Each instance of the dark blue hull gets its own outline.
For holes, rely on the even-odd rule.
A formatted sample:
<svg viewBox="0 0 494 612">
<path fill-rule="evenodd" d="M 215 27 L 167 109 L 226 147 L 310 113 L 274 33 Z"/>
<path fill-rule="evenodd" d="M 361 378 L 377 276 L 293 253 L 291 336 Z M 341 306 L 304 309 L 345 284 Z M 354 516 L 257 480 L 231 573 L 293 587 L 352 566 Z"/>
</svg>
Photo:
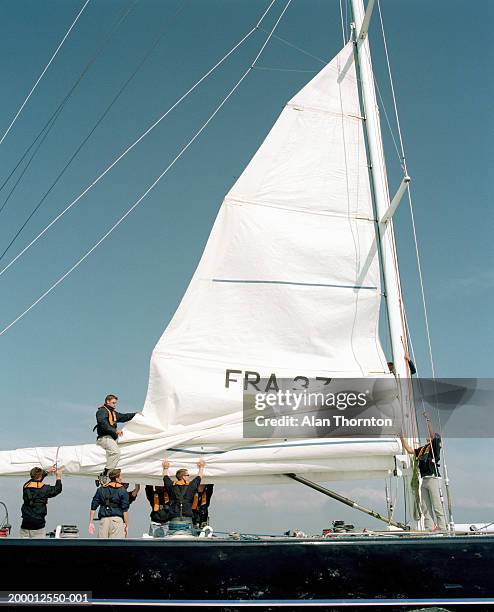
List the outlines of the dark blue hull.
<svg viewBox="0 0 494 612">
<path fill-rule="evenodd" d="M 477 599 L 494 599 L 494 536 L 433 537 L 399 536 L 395 537 L 377 536 L 338 537 L 330 540 L 307 539 L 301 540 L 291 538 L 271 540 L 241 541 L 216 539 L 208 540 L 24 540 L 9 538 L 0 541 L 1 590 L 30 591 L 91 591 L 94 598 L 114 600 L 232 600 L 291 600 L 304 601 L 348 599 L 375 599 L 435 601 Z"/>
</svg>

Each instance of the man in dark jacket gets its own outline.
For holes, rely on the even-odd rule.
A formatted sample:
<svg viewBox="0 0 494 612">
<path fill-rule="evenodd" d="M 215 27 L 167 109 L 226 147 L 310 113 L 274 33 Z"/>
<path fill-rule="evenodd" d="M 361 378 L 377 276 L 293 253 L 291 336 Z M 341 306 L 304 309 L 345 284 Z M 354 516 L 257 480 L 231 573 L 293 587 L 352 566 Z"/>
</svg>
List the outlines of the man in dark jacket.
<svg viewBox="0 0 494 612">
<path fill-rule="evenodd" d="M 99 480 L 101 484 L 108 484 L 108 472 L 117 467 L 120 456 L 120 450 L 117 443 L 118 438 L 122 435 L 122 431 L 117 429 L 117 423 L 123 423 L 131 420 L 137 414 L 142 415 L 142 412 L 136 413 L 119 413 L 115 410 L 118 399 L 117 395 L 109 394 L 105 399 L 104 405 L 99 408 L 96 413 L 96 419 L 97 423 L 94 428 L 97 432 L 97 439 L 96 444 L 104 449 L 106 453 L 106 465 L 104 470 L 100 475 Z"/>
<path fill-rule="evenodd" d="M 151 509 L 150 517 L 152 522 L 162 525 L 166 523 L 169 519 L 169 497 L 166 488 L 163 486 L 146 485 L 145 490 L 146 497 L 150 505 Z"/>
<path fill-rule="evenodd" d="M 62 491 L 61 470 L 53 466 L 46 471 L 39 467 L 34 467 L 30 472 L 30 480 L 23 485 L 23 504 L 21 508 L 22 518 L 20 533 L 20 538 L 45 538 L 45 531 L 48 499 L 59 495 Z M 42 482 L 48 473 L 55 473 L 56 481 L 54 486 L 49 485 Z"/>
<path fill-rule="evenodd" d="M 408 445 L 403 436 L 401 436 L 401 441 L 404 448 L 407 452 L 415 456 L 418 462 L 421 479 L 421 485 L 420 489 L 422 510 L 424 517 L 424 522 L 425 530 L 431 531 L 437 529 L 446 531 L 447 527 L 441 489 L 441 476 L 439 471 L 439 467 L 441 444 L 441 437 L 438 433 L 434 433 L 428 419 L 429 437 L 427 444 L 414 449 Z"/>
<path fill-rule="evenodd" d="M 209 509 L 211 498 L 213 494 L 214 484 L 200 484 L 194 498 L 192 505 L 192 518 L 194 527 L 201 529 L 209 524 Z"/>
<path fill-rule="evenodd" d="M 174 520 L 189 529 L 192 527 L 193 505 L 195 495 L 201 482 L 204 472 L 205 463 L 204 459 L 200 459 L 197 464 L 199 471 L 198 475 L 190 481 L 188 470 L 184 468 L 180 469 L 176 472 L 176 479 L 174 483 L 168 475 L 169 463 L 166 459 L 162 462 L 163 470 L 163 480 L 169 499 L 169 515 L 170 519 L 169 528 L 172 529 Z"/>
<path fill-rule="evenodd" d="M 126 538 L 128 531 L 128 521 L 129 495 L 126 490 L 121 481 L 121 469 L 111 469 L 108 475 L 111 482 L 106 486 L 100 486 L 97 490 L 92 500 L 89 521 L 89 532 L 92 536 L 95 533 L 94 520 L 95 511 L 99 508 L 98 516 L 100 521 L 98 537 L 114 539 L 117 538 Z"/>
</svg>

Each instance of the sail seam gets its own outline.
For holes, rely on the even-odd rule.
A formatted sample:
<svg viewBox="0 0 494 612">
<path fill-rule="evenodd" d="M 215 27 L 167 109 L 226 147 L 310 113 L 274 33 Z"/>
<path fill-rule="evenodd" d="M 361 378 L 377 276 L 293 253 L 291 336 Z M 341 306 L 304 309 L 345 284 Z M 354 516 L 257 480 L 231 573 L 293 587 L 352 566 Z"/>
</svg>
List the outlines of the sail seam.
<svg viewBox="0 0 494 612">
<path fill-rule="evenodd" d="M 285 108 L 290 108 L 297 111 L 306 111 L 318 113 L 325 114 L 340 118 L 348 118 L 360 120 L 364 120 L 364 116 L 347 113 L 340 113 L 326 109 L 318 107 L 307 106 L 302 104 L 292 103 L 287 103 Z"/>
<path fill-rule="evenodd" d="M 359 214 L 351 213 L 341 213 L 330 211 L 318 211 L 309 209 L 288 207 L 266 202 L 249 200 L 231 196 L 227 196 L 223 199 L 225 203 L 241 206 L 245 204 L 279 209 L 291 212 L 296 212 L 306 214 L 335 217 L 346 219 L 351 218 L 359 220 L 368 221 L 375 223 L 377 219 Z"/>
<path fill-rule="evenodd" d="M 173 358 L 184 361 L 198 361 L 219 364 L 223 366 L 228 366 L 228 359 L 221 360 L 208 357 L 202 354 L 173 352 L 169 350 L 163 350 L 155 348 L 152 354 L 153 356 L 158 355 L 163 358 Z M 312 372 L 322 374 L 326 373 L 334 376 L 335 373 L 344 374 L 346 378 L 352 378 L 360 376 L 362 372 L 355 370 L 337 370 L 335 369 L 327 370 L 323 368 L 312 368 L 304 367 L 304 373 Z M 242 361 L 235 357 L 231 357 L 230 362 L 233 358 L 238 366 L 250 367 L 253 362 Z M 260 363 L 256 361 L 256 366 L 264 368 L 277 368 L 277 363 Z M 389 375 L 389 372 L 372 370 L 366 373 L 369 374 Z M 289 371 L 293 371 L 296 366 L 289 366 L 283 367 L 283 370 Z"/>
</svg>

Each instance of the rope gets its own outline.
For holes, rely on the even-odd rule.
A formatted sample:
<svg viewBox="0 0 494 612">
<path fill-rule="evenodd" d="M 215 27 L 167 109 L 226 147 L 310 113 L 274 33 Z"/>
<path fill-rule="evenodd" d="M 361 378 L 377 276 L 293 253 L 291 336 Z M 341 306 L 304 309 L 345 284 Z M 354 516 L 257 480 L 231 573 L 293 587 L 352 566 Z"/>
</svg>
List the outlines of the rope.
<svg viewBox="0 0 494 612">
<path fill-rule="evenodd" d="M 346 43 L 345 36 L 345 28 L 343 12 L 343 0 L 340 0 L 339 4 L 340 10 L 341 25 L 342 31 L 343 45 L 344 47 Z"/>
<path fill-rule="evenodd" d="M 131 4 L 120 17 L 115 21 L 103 43 L 85 66 L 79 77 L 76 81 L 43 128 L 42 133 L 48 125 L 45 133 L 32 154 L 19 176 L 0 209 L 0 213 L 4 208 L 28 169 L 30 165 L 61 113 L 67 102 L 92 65 L 101 54 L 118 28 L 138 2 L 138 0 L 134 0 Z M 5 249 L 0 255 L 0 262 L 3 258 L 18 237 L 22 232 L 30 220 L 41 206 L 46 198 L 87 140 L 109 110 L 109 107 L 94 128 L 76 151 L 73 156 L 59 174 L 48 190 L 37 204 L 17 231 Z M 26 152 L 32 147 L 30 144 Z"/>
<path fill-rule="evenodd" d="M 21 172 L 0 208 L 0 213 L 4 210 L 11 197 L 37 153 L 42 144 L 49 134 L 53 126 L 61 111 L 61 104 L 48 120 L 36 138 L 26 150 L 14 168 L 4 182 L 0 188 L 0 192 L 7 183 L 15 171 L 26 156 L 42 135 L 41 139 Z"/>
<path fill-rule="evenodd" d="M 139 0 L 134 0 L 132 6 L 117 20 L 104 43 L 100 47 L 92 58 L 88 62 L 77 80 L 64 98 L 46 122 L 43 127 L 34 140 L 27 148 L 7 177 L 0 186 L 0 190 L 1 192 L 7 183 L 32 148 L 36 143 L 46 129 L 50 130 L 52 126 L 49 124 L 56 119 L 58 114 L 68 100 L 79 83 L 91 65 L 97 58 L 115 30 L 125 18 L 138 1 Z M 0 213 L 7 203 L 8 197 L 0 209 Z"/>
<path fill-rule="evenodd" d="M 258 66 L 254 66 L 253 68 L 257 70 L 271 71 L 288 72 L 307 73 L 311 73 L 313 74 L 319 71 L 315 70 L 298 69 L 282 68 L 272 67 Z"/>
<path fill-rule="evenodd" d="M 417 236 L 413 206 L 410 185 L 408 189 L 408 198 L 414 244 L 419 280 L 424 317 L 427 341 L 433 384 L 436 390 L 436 374 L 432 348 L 432 345 L 427 305 Z M 406 158 L 395 92 L 384 26 L 380 2 L 380 0 L 377 0 L 378 10 L 379 14 L 387 67 L 394 109 L 402 156 L 402 165 L 405 173 L 408 174 L 406 163 Z M 451 495 L 447 470 L 447 465 L 445 447 L 444 442 L 442 445 L 442 459 L 445 477 L 446 492 L 448 499 L 448 513 L 446 513 L 442 490 L 440 487 L 440 496 L 445 516 L 449 516 L 449 520 L 450 528 L 453 529 L 453 519 L 451 507 Z M 442 432 L 441 420 L 438 407 L 436 403 L 437 420 L 441 434 Z M 432 453 L 435 461 L 434 453 L 431 443 Z M 424 415 L 427 421 L 426 414 L 424 410 Z"/>
<path fill-rule="evenodd" d="M 0 529 L 4 529 L 6 528 L 10 530 L 11 525 L 10 524 L 9 520 L 8 509 L 6 505 L 3 501 L 0 501 L 0 505 L 4 508 L 5 515 L 4 519 L 0 523 Z"/>
<path fill-rule="evenodd" d="M 256 25 L 238 42 L 210 69 L 188 90 L 162 115 L 130 145 L 94 180 L 43 229 L 3 268 L 0 271 L 0 277 L 56 223 L 74 206 L 78 203 L 83 196 L 87 193 L 117 164 L 165 118 L 203 82 L 208 77 L 239 47 L 259 28 L 259 25 L 273 4 L 277 0 L 272 0 L 270 4 Z"/>
<path fill-rule="evenodd" d="M 325 65 L 327 61 L 319 57 L 312 54 L 298 46 L 292 43 L 286 39 L 281 37 L 278 35 L 273 34 L 273 38 L 281 42 L 282 42 L 288 46 L 297 50 L 305 55 L 314 59 Z M 266 33 L 269 32 L 263 28 L 258 28 Z"/>
<path fill-rule="evenodd" d="M 84 11 L 90 0 L 86 0 L 86 1 L 74 20 L 60 43 L 47 64 L 33 86 L 12 120 L 10 124 L 0 140 L 0 145 L 1 145 L 13 126 L 41 80 L 56 56 L 78 20 L 81 15 Z"/>
<path fill-rule="evenodd" d="M 404 168 L 406 173 L 406 166 L 403 141 L 397 105 L 395 92 L 394 87 L 387 44 L 382 14 L 381 10 L 380 1 L 378 0 L 377 2 L 380 19 L 381 28 L 388 72 L 389 77 L 390 81 L 390 85 L 396 120 L 401 149 Z"/>
<path fill-rule="evenodd" d="M 418 270 L 424 316 L 430 363 L 431 363 L 432 378 L 435 379 L 436 377 L 428 315 L 420 256 L 419 252 L 415 221 L 410 186 L 407 191 L 411 218 L 413 237 Z M 398 133 L 400 143 L 403 166 L 405 173 L 407 173 L 406 158 L 396 98 L 387 44 L 381 8 L 379 0 L 377 2 L 387 66 L 388 73 Z"/>
<path fill-rule="evenodd" d="M 2 254 L 0 254 L 0 261 L 2 260 L 10 247 L 22 232 L 30 220 L 41 206 L 47 197 L 89 139 L 107 115 L 132 80 L 150 56 L 161 40 L 176 16 L 181 12 L 184 6 L 184 0 L 172 17 L 167 23 L 166 27 L 162 30 L 132 73 L 123 84 L 117 93 L 97 120 L 90 131 L 74 152 L 66 164 L 59 173 L 49 188 L 45 193 L 26 219 Z"/>
<path fill-rule="evenodd" d="M 288 0 L 283 10 L 274 25 L 272 30 L 251 64 L 209 117 L 194 135 L 151 185 L 111 228 L 65 273 L 48 289 L 15 319 L 0 332 L 0 337 L 20 320 L 73 272 L 132 212 L 153 189 L 178 160 L 200 135 L 224 105 L 237 89 L 253 68 L 271 38 L 272 34 L 278 25 L 289 6 L 292 0 Z M 275 1 L 273 0 L 269 9 Z"/>
</svg>

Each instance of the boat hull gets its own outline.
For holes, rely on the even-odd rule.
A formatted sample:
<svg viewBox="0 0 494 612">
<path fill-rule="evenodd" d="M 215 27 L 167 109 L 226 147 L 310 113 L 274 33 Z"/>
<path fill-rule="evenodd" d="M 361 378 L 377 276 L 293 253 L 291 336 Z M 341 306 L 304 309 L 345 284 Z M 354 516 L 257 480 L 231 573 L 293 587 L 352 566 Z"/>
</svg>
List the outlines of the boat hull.
<svg viewBox="0 0 494 612">
<path fill-rule="evenodd" d="M 0 541 L 0 564 L 2 568 L 2 590 L 21 591 L 90 591 L 96 599 L 169 600 L 320 600 L 381 598 L 386 599 L 425 599 L 430 600 L 494 598 L 494 536 L 422 537 L 407 536 L 393 537 L 358 536 L 329 539 L 301 539 L 287 538 L 244 541 L 221 539 L 106 540 L 76 539 L 26 540 L 10 538 Z"/>
</svg>

